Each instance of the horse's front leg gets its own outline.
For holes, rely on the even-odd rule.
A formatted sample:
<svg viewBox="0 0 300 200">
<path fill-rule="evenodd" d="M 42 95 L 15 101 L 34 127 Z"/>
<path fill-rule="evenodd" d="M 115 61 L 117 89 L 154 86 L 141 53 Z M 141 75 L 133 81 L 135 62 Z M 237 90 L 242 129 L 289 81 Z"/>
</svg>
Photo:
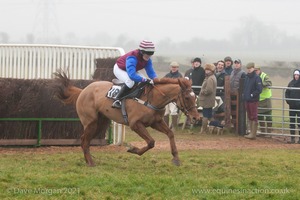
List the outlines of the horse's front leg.
<svg viewBox="0 0 300 200">
<path fill-rule="evenodd" d="M 176 145 L 173 131 L 172 131 L 164 121 L 165 120 L 161 120 L 161 121 L 155 123 L 151 125 L 152 128 L 166 134 L 168 137 L 170 142 L 171 152 L 173 156 L 172 162 L 177 166 L 181 165 L 180 164 L 180 160 L 178 154 L 177 148 Z"/>
<path fill-rule="evenodd" d="M 146 127 L 140 122 L 138 122 L 132 126 L 131 127 L 132 130 L 136 132 L 139 136 L 145 140 L 147 144 L 147 146 L 140 148 L 132 146 L 129 150 L 128 148 L 128 152 L 140 155 L 144 154 L 145 152 L 154 147 L 155 143 L 154 139 L 151 137 L 146 129 Z"/>
</svg>

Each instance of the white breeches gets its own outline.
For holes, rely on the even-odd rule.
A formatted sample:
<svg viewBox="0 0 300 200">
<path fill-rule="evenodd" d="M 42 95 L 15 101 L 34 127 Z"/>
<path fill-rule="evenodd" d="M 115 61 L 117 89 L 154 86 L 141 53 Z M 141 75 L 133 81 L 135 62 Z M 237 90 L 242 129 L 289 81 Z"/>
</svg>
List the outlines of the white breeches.
<svg viewBox="0 0 300 200">
<path fill-rule="evenodd" d="M 115 64 L 114 67 L 113 72 L 116 77 L 121 81 L 125 83 L 129 88 L 132 88 L 134 86 L 135 82 L 129 78 L 128 73 L 125 71 L 119 68 L 117 64 Z M 138 72 L 135 72 L 140 76 L 145 78 L 145 77 L 142 73 Z"/>
</svg>

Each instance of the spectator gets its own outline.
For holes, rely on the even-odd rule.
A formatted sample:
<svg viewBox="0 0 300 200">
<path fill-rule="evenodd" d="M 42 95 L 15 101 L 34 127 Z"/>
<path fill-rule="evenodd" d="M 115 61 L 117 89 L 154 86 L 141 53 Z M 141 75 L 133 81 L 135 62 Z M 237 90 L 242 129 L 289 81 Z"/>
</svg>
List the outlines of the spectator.
<svg viewBox="0 0 300 200">
<path fill-rule="evenodd" d="M 204 108 L 203 109 L 203 113 L 202 126 L 200 134 L 202 134 L 208 132 L 208 120 L 211 120 L 212 116 L 212 110 L 215 105 L 216 90 L 217 84 L 216 78 L 214 74 L 215 70 L 215 65 L 213 64 L 205 64 L 205 77 L 206 75 L 204 82 L 203 82 L 201 91 L 199 95 L 199 105 Z"/>
<path fill-rule="evenodd" d="M 239 88 L 239 82 L 241 78 L 245 78 L 246 77 L 246 73 L 242 70 L 242 63 L 240 59 L 236 59 L 234 62 L 234 68 L 230 75 L 230 84 L 231 92 L 237 92 Z"/>
<path fill-rule="evenodd" d="M 246 73 L 242 70 L 242 63 L 240 59 L 236 59 L 234 62 L 234 68 L 232 72 L 231 73 L 230 77 L 230 81 L 231 97 L 230 95 L 231 101 L 236 101 L 237 99 L 238 92 L 239 88 L 240 80 L 241 78 L 245 78 L 246 77 Z M 236 114 L 233 113 L 237 111 L 237 108 L 235 104 L 232 104 L 231 106 L 232 116 L 232 120 L 235 121 L 234 125 L 236 129 L 236 122 L 237 124 L 236 118 Z"/>
<path fill-rule="evenodd" d="M 191 68 L 189 69 L 185 72 L 184 77 L 186 77 L 190 79 L 191 79 L 191 74 L 194 68 L 194 64 L 192 63 L 194 63 L 194 59 L 192 59 L 191 62 Z"/>
<path fill-rule="evenodd" d="M 229 75 L 232 73 L 233 69 L 232 64 L 233 66 L 233 61 L 231 57 L 229 56 L 228 56 L 224 58 L 225 66 L 225 72 L 228 76 Z"/>
<path fill-rule="evenodd" d="M 292 89 L 287 89 L 285 93 L 285 98 L 287 98 L 286 101 L 289 106 L 290 127 L 290 133 L 291 135 L 295 135 L 296 120 L 297 118 L 298 130 L 300 127 L 300 90 Z M 300 88 L 300 79 L 299 81 L 300 72 L 299 70 L 295 70 L 293 73 L 293 79 L 289 82 L 288 87 Z M 291 136 L 291 139 L 289 143 L 293 144 L 294 142 L 295 144 L 295 137 Z M 298 144 L 300 144 L 300 138 L 298 141 Z"/>
<path fill-rule="evenodd" d="M 272 131 L 272 105 L 271 101 L 272 93 L 271 89 L 268 87 L 272 86 L 272 82 L 269 77 L 264 71 L 263 73 L 260 67 L 255 67 L 255 71 L 258 76 L 260 76 L 260 77 L 262 81 L 262 87 L 263 87 L 262 91 L 260 95 L 258 106 L 259 107 L 258 112 L 259 115 L 258 118 L 259 123 L 261 132 L 263 133 L 268 132 L 266 133 L 271 133 Z"/>
<path fill-rule="evenodd" d="M 192 86 L 201 86 L 205 78 L 205 72 L 203 68 L 201 66 L 201 59 L 197 57 L 193 60 L 192 66 L 194 67 L 191 69 L 190 69 L 185 73 L 185 77 L 188 77 L 191 81 L 192 79 Z M 193 88 L 194 91 L 196 95 L 199 95 L 201 89 L 199 88 Z"/>
<path fill-rule="evenodd" d="M 247 64 L 247 74 L 245 82 L 245 86 L 243 92 L 243 96 L 245 103 L 248 118 L 249 122 L 250 132 L 248 135 L 245 135 L 245 138 L 251 139 L 255 139 L 256 137 L 257 130 L 258 124 L 258 106 L 259 96 L 262 91 L 262 82 L 260 77 L 256 74 L 254 70 L 255 64 L 251 62 Z"/>
<path fill-rule="evenodd" d="M 217 87 L 224 87 L 225 81 L 225 76 L 226 74 L 224 69 L 225 63 L 225 62 L 221 60 L 217 62 L 216 70 L 215 74 L 217 82 Z M 222 99 L 223 102 L 224 100 L 224 88 L 222 89 L 217 89 L 216 96 L 220 96 Z"/>
<path fill-rule="evenodd" d="M 192 64 L 192 69 L 187 70 L 185 74 L 185 77 L 190 78 L 188 79 L 192 80 L 192 85 L 194 93 L 198 96 L 201 90 L 200 87 L 200 85 L 201 87 L 205 78 L 205 72 L 203 68 L 201 66 L 202 61 L 201 60 L 199 57 L 197 57 L 193 59 Z M 188 116 L 186 119 L 186 127 L 190 127 L 190 120 Z M 198 107 L 198 100 L 196 100 L 197 101 L 196 103 Z M 194 86 L 198 87 L 199 88 L 194 88 Z"/>
<path fill-rule="evenodd" d="M 173 132 L 175 131 L 177 127 L 178 115 L 178 109 L 174 102 L 172 102 L 168 104 L 167 103 L 166 107 L 164 119 L 168 126 L 169 126 L 169 115 L 171 115 L 171 121 L 172 119 L 171 128 Z M 171 62 L 170 65 L 170 72 L 165 75 L 165 77 L 170 78 L 181 78 L 183 77 L 181 73 L 179 71 L 179 64 L 176 62 Z"/>
</svg>

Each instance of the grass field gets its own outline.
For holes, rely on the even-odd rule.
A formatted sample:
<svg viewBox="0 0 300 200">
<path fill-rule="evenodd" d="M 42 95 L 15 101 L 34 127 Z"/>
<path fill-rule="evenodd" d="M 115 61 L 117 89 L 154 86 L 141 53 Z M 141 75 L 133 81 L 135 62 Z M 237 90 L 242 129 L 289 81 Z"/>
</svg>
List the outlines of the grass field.
<svg viewBox="0 0 300 200">
<path fill-rule="evenodd" d="M 299 158 L 300 148 L 289 149 L 283 148 L 266 148 L 249 149 L 245 148 L 235 149 L 196 149 L 179 151 L 182 164 L 179 168 L 171 164 L 171 157 L 169 149 L 152 149 L 141 157 L 127 153 L 125 147 L 107 146 L 109 147 L 92 147 L 92 154 L 97 166 L 92 168 L 86 167 L 80 147 L 44 147 L 36 149 L 29 149 L 23 148 L 19 149 L 1 148 L 0 163 L 0 199 L 138 199 L 240 199 L 299 199 L 300 193 L 300 162 Z M 234 139 L 238 136 L 231 135 L 217 136 L 206 135 L 202 136 L 189 134 L 183 132 L 176 135 L 178 140 L 188 143 L 192 141 L 207 141 L 227 139 Z M 127 130 L 126 142 L 142 141 L 139 137 Z M 154 131 L 153 136 L 159 141 L 167 141 L 167 137 Z"/>
<path fill-rule="evenodd" d="M 179 131 L 176 135 L 176 140 L 180 142 L 179 154 L 182 164 L 179 168 L 171 164 L 171 156 L 169 148 L 154 148 L 141 157 L 127 153 L 125 146 L 92 147 L 91 151 L 97 166 L 92 168 L 86 166 L 83 157 L 80 147 L 52 147 L 30 148 L 0 148 L 0 199 L 80 199 L 159 199 L 201 199 L 205 200 L 216 199 L 234 200 L 249 199 L 261 200 L 270 199 L 280 199 L 295 200 L 300 199 L 300 145 L 274 145 L 275 141 L 260 139 L 256 141 L 250 141 L 228 133 L 222 136 L 198 135 L 199 129 L 195 128 L 191 130 Z M 142 139 L 135 134 L 126 129 L 126 143 L 141 143 Z M 166 136 L 155 132 L 150 133 L 159 142 L 168 142 Z M 231 148 L 232 143 L 226 145 L 226 148 L 218 147 L 229 141 L 233 141 L 241 145 Z M 212 142 L 212 148 L 202 148 L 204 143 Z M 189 149 L 181 146 L 195 144 L 201 144 Z M 259 143 L 256 148 L 246 146 L 255 143 Z M 281 95 L 275 91 L 274 95 Z M 276 107 L 281 105 L 274 103 Z M 269 147 L 264 149 L 264 145 Z"/>
</svg>

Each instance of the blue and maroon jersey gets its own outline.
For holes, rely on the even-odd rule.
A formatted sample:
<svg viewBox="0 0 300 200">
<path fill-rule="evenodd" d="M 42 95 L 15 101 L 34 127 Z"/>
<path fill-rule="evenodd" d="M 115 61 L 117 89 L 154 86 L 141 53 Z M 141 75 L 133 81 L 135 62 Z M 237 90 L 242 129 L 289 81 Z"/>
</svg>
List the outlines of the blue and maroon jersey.
<svg viewBox="0 0 300 200">
<path fill-rule="evenodd" d="M 146 81 L 145 79 L 136 73 L 138 71 L 142 69 L 145 69 L 147 74 L 150 79 L 153 79 L 157 77 L 157 76 L 153 68 L 152 62 L 151 58 L 147 61 L 144 60 L 141 53 L 140 54 L 140 50 L 137 49 L 129 52 L 122 56 L 117 59 L 117 62 L 116 62 L 120 69 L 121 69 L 127 72 L 130 78 L 131 79 L 136 82 L 142 82 Z"/>
</svg>

